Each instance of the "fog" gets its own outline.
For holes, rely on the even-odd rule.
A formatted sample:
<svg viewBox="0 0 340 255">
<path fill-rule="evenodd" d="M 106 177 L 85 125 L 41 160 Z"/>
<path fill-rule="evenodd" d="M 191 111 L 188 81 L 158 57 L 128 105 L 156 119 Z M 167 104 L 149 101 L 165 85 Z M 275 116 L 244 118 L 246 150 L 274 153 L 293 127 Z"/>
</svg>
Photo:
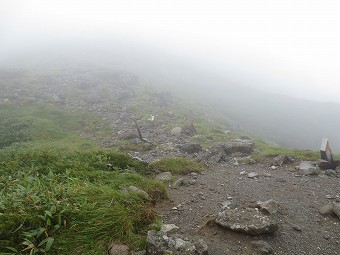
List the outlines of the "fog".
<svg viewBox="0 0 340 255">
<path fill-rule="evenodd" d="M 243 110 L 258 108 L 256 114 L 269 110 L 285 108 L 289 112 L 294 111 L 296 115 L 293 119 L 284 119 L 282 124 L 297 121 L 308 113 L 308 118 L 320 120 L 318 127 L 326 123 L 333 126 L 331 130 L 320 128 L 306 138 L 296 141 L 305 130 L 300 130 L 288 139 L 282 134 L 268 138 L 286 146 L 317 149 L 320 139 L 324 136 L 340 140 L 336 130 L 340 125 L 334 116 L 340 108 L 338 104 L 321 104 L 321 102 L 329 102 L 340 103 L 340 2 L 336 0 L 255 0 L 221 1 L 213 0 L 191 1 L 113 0 L 80 1 L 70 0 L 49 1 L 35 0 L 16 0 L 10 1 L 0 0 L 0 62 L 2 66 L 20 67 L 43 67 L 54 61 L 66 66 L 75 59 L 78 63 L 99 65 L 133 72 L 155 82 L 164 81 L 171 86 L 185 87 L 189 91 L 195 91 L 197 96 L 213 103 L 217 97 L 220 101 L 215 107 L 235 109 L 226 113 L 236 119 L 246 127 L 258 129 L 257 135 L 268 135 L 282 122 L 273 122 L 270 129 L 266 130 L 260 125 L 254 126 L 253 120 L 249 121 L 251 113 Z M 236 107 L 235 97 L 243 99 L 239 101 L 250 105 Z M 313 136 L 316 138 L 310 143 L 305 142 Z M 310 107 L 310 111 L 299 111 L 305 107 Z M 301 99 L 293 104 L 291 98 Z M 299 129 L 304 129 L 309 126 L 309 122 Z M 277 111 L 284 116 L 288 113 Z M 262 124 L 268 119 L 261 119 Z M 328 115 L 323 117 L 325 110 Z"/>
</svg>

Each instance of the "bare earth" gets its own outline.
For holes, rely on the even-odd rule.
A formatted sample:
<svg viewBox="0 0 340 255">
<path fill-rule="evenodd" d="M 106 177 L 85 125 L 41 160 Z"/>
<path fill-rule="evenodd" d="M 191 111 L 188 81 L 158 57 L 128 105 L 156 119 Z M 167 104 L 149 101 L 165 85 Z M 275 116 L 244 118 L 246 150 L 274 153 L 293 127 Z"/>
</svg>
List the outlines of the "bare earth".
<svg viewBox="0 0 340 255">
<path fill-rule="evenodd" d="M 192 238 L 203 238 L 209 246 L 209 255 L 220 255 L 229 254 L 233 255 L 262 254 L 250 242 L 256 240 L 263 240 L 269 243 L 274 250 L 273 254 L 284 254 L 335 255 L 340 254 L 340 220 L 335 215 L 323 216 L 318 211 L 320 207 L 339 198 L 340 194 L 340 179 L 323 175 L 315 176 L 299 176 L 293 165 L 285 165 L 273 170 L 269 164 L 242 165 L 236 166 L 226 164 L 205 170 L 202 174 L 185 176 L 186 181 L 191 179 L 192 185 L 182 186 L 176 189 L 169 187 L 168 191 L 170 199 L 163 202 L 156 207 L 164 223 L 177 225 L 183 235 Z M 257 201 L 264 201 L 273 199 L 281 205 L 278 213 L 273 215 L 279 226 L 279 230 L 270 235 L 256 236 L 251 236 L 234 232 L 220 227 L 210 222 L 219 211 L 223 201 L 231 201 L 231 207 L 254 207 Z M 247 174 L 255 171 L 259 176 L 255 178 L 248 178 Z M 244 175 L 239 174 L 244 171 L 248 173 Z"/>
</svg>

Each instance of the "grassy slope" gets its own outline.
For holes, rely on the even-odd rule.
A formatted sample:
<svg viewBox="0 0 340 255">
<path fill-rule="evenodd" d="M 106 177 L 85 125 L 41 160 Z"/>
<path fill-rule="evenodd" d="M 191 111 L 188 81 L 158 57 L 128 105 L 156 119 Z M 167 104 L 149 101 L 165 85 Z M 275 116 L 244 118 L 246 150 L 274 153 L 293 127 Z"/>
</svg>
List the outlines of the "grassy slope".
<svg viewBox="0 0 340 255">
<path fill-rule="evenodd" d="M 3 117 L 0 123 L 0 134 L 8 139 L 2 144 L 0 152 L 0 254 L 7 254 L 73 254 L 77 253 L 86 254 L 105 254 L 109 241 L 125 243 L 136 249 L 145 247 L 145 233 L 156 220 L 156 215 L 152 208 L 152 201 L 158 200 L 166 196 L 164 185 L 148 179 L 141 174 L 147 171 L 146 166 L 116 152 L 101 150 L 88 138 L 79 136 L 78 132 L 80 127 L 81 115 L 57 109 L 52 106 L 27 105 L 23 107 L 15 107 L 11 106 L 1 107 L 0 113 Z M 132 185 L 146 191 L 151 198 L 146 198 L 137 193 L 120 191 Z M 107 169 L 108 162 L 113 165 L 114 169 Z"/>
</svg>

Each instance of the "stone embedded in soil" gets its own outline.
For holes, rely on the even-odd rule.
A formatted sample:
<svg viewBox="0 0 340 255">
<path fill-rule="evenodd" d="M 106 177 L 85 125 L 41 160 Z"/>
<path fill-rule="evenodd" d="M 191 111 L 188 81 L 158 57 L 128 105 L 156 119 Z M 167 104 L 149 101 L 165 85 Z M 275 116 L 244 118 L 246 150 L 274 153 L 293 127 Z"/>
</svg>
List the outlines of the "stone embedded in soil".
<svg viewBox="0 0 340 255">
<path fill-rule="evenodd" d="M 112 246 L 111 244 L 108 250 L 108 254 L 111 255 L 128 255 L 129 253 L 129 247 L 125 245 L 116 245 L 112 244 Z"/>
<path fill-rule="evenodd" d="M 298 167 L 300 174 L 305 175 L 314 175 L 318 174 L 318 170 L 316 166 L 314 166 L 311 162 L 307 161 L 302 161 Z"/>
<path fill-rule="evenodd" d="M 279 208 L 279 203 L 272 199 L 268 200 L 263 202 L 259 201 L 258 200 L 257 204 L 260 208 L 271 214 L 274 214 L 278 212 Z"/>
<path fill-rule="evenodd" d="M 269 216 L 265 215 L 260 212 L 255 208 L 250 208 L 242 209 L 237 208 L 233 209 L 229 209 L 219 212 L 218 216 L 216 217 L 215 222 L 219 225 L 223 227 L 234 231 L 243 233 L 251 235 L 259 235 L 271 233 L 275 232 L 278 228 L 277 223 Z"/>
<path fill-rule="evenodd" d="M 254 172 L 252 172 L 248 174 L 249 179 L 250 178 L 254 178 L 258 176 L 258 174 Z"/>
<path fill-rule="evenodd" d="M 260 241 L 252 241 L 251 243 L 261 252 L 265 254 L 269 254 L 273 252 L 273 250 L 271 246 L 266 242 L 262 240 L 258 240 Z"/>
<path fill-rule="evenodd" d="M 333 211 L 339 218 L 340 220 L 340 203 L 338 202 L 334 202 L 333 205 Z"/>
<path fill-rule="evenodd" d="M 326 215 L 333 214 L 333 204 L 331 203 L 329 203 L 325 205 L 320 208 L 319 209 L 319 213 L 323 215 Z"/>
<path fill-rule="evenodd" d="M 171 172 L 165 172 L 158 174 L 155 178 L 155 180 L 160 181 L 171 181 L 172 177 L 172 176 Z"/>
<path fill-rule="evenodd" d="M 162 255 L 166 254 L 187 255 L 208 255 L 208 246 L 202 238 L 196 242 L 185 237 L 177 234 L 171 234 L 161 231 L 149 230 L 147 236 L 147 255 Z"/>
</svg>

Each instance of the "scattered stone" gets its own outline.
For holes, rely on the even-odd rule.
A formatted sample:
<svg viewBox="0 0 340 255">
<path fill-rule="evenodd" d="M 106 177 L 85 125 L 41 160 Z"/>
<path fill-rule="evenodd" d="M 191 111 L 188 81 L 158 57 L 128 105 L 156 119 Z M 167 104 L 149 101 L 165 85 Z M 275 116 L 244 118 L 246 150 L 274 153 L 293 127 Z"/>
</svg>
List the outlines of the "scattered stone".
<svg viewBox="0 0 340 255">
<path fill-rule="evenodd" d="M 264 173 L 263 176 L 266 177 L 271 177 L 272 175 L 268 173 Z"/>
<path fill-rule="evenodd" d="M 150 199 L 150 198 L 147 192 L 145 192 L 145 191 L 138 188 L 134 186 L 129 186 L 128 189 L 128 191 L 131 191 L 138 194 L 142 195 L 144 198 L 149 199 Z"/>
<path fill-rule="evenodd" d="M 201 151 L 202 151 L 202 146 L 198 143 L 190 143 L 182 145 L 181 144 L 180 148 L 182 151 L 190 154 L 197 153 Z"/>
<path fill-rule="evenodd" d="M 336 171 L 331 169 L 327 169 L 326 171 L 325 169 L 325 174 L 328 176 L 337 177 L 337 172 Z"/>
<path fill-rule="evenodd" d="M 180 127 L 176 127 L 172 129 L 170 133 L 172 136 L 180 136 L 182 131 L 182 128 Z"/>
<path fill-rule="evenodd" d="M 288 164 L 294 162 L 294 159 L 292 157 L 285 155 L 280 155 L 274 158 L 274 165 L 278 166 L 282 166 L 284 164 Z"/>
<path fill-rule="evenodd" d="M 272 170 L 274 170 L 278 168 L 274 165 L 272 166 L 271 167 Z"/>
<path fill-rule="evenodd" d="M 318 174 L 317 167 L 312 164 L 311 162 L 307 161 L 302 161 L 299 166 L 298 168 L 300 173 L 300 174 L 305 175 L 311 175 Z"/>
<path fill-rule="evenodd" d="M 278 212 L 279 208 L 279 202 L 278 204 L 275 200 L 271 199 L 263 202 L 259 201 L 258 200 L 257 205 L 263 210 L 264 210 L 270 214 L 274 214 Z"/>
<path fill-rule="evenodd" d="M 179 227 L 173 224 L 164 224 L 161 228 L 160 232 L 161 231 L 165 233 L 169 233 L 169 234 L 177 232 L 178 229 L 179 231 Z"/>
<path fill-rule="evenodd" d="M 300 232 L 302 230 L 300 226 L 296 225 L 292 225 L 292 228 L 297 231 Z"/>
<path fill-rule="evenodd" d="M 333 202 L 333 211 L 339 218 L 340 220 L 340 203 L 338 202 Z"/>
<path fill-rule="evenodd" d="M 230 204 L 231 206 L 231 202 L 229 201 L 224 201 L 220 203 L 222 208 L 223 209 L 227 209 L 228 208 L 229 209 Z"/>
<path fill-rule="evenodd" d="M 161 231 L 149 230 L 147 236 L 147 254 L 150 255 L 179 254 L 177 255 L 208 255 L 208 247 L 202 238 L 196 242 L 195 242 L 177 234 L 169 235 L 169 233 L 165 233 Z"/>
<path fill-rule="evenodd" d="M 175 188 L 180 188 L 178 187 L 182 186 L 186 184 L 185 182 L 185 179 L 184 178 L 180 178 L 178 179 L 173 183 L 172 187 Z"/>
<path fill-rule="evenodd" d="M 109 246 L 108 250 L 108 254 L 111 255 L 129 255 L 129 247 L 125 245 L 117 245 L 113 244 Z"/>
<path fill-rule="evenodd" d="M 271 246 L 266 242 L 262 240 L 258 240 L 260 241 L 252 241 L 251 243 L 261 252 L 265 254 L 269 254 L 273 252 L 273 250 Z"/>
<path fill-rule="evenodd" d="M 242 209 L 236 208 L 234 209 L 227 209 L 220 212 L 215 220 L 216 223 L 221 226 L 234 231 L 243 233 L 251 235 L 260 235 L 275 232 L 278 228 L 277 222 L 274 222 L 272 218 L 259 212 L 257 208 L 250 208 Z"/>
<path fill-rule="evenodd" d="M 248 174 L 248 178 L 254 178 L 258 176 L 258 174 L 254 172 L 252 172 Z"/>
<path fill-rule="evenodd" d="M 325 205 L 320 208 L 319 209 L 319 213 L 323 215 L 328 215 L 333 213 L 333 204 L 329 203 Z"/>
<path fill-rule="evenodd" d="M 278 182 L 285 183 L 286 181 L 286 179 L 282 178 L 278 177 L 280 178 L 276 178 L 275 181 Z"/>
<path fill-rule="evenodd" d="M 247 174 L 246 171 L 243 171 L 238 174 L 243 175 Z"/>
<path fill-rule="evenodd" d="M 171 172 L 165 172 L 158 174 L 155 178 L 155 180 L 160 181 L 162 181 L 166 182 L 171 181 L 173 176 L 172 176 Z"/>
</svg>

